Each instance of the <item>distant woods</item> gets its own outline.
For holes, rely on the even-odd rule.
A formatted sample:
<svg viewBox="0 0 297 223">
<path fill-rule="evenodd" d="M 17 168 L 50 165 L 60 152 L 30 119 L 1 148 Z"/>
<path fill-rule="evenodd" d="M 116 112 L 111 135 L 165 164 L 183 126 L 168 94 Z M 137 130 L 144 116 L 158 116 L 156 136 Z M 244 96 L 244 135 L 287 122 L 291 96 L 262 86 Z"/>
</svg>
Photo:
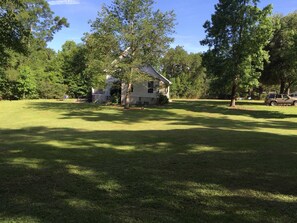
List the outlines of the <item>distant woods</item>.
<svg viewBox="0 0 297 223">
<path fill-rule="evenodd" d="M 101 14 L 108 12 L 107 5 L 98 17 L 91 25 L 91 32 L 82 37 L 82 42 L 78 44 L 73 41 L 66 41 L 58 52 L 47 47 L 47 42 L 53 39 L 55 33 L 61 29 L 68 26 L 67 19 L 55 17 L 48 4 L 45 0 L 33 1 L 22 0 L 14 1 L 3 0 L 0 5 L 0 98 L 9 99 L 62 98 L 66 95 L 75 98 L 81 97 L 88 98 L 92 87 L 97 88 L 103 88 L 107 71 L 116 71 L 110 65 L 115 58 L 119 58 L 127 47 L 133 48 L 129 57 L 118 65 L 123 69 L 128 69 L 137 64 L 149 63 L 172 82 L 170 94 L 174 98 L 220 98 L 229 99 L 238 97 L 260 99 L 265 92 L 274 91 L 284 93 L 297 90 L 297 13 L 271 16 L 269 12 L 270 8 L 265 8 L 261 15 L 259 10 L 252 11 L 247 7 L 251 17 L 247 22 L 255 21 L 255 25 L 264 24 L 256 30 L 254 23 L 247 24 L 246 30 L 241 24 L 237 24 L 241 37 L 244 42 L 234 43 L 239 38 L 229 39 L 233 36 L 225 32 L 226 40 L 217 41 L 216 31 L 222 34 L 224 27 L 232 27 L 226 24 L 232 20 L 228 11 L 220 11 L 220 18 L 226 16 L 225 25 L 221 21 L 217 24 L 214 15 L 212 23 L 208 22 L 204 25 L 208 34 L 203 43 L 216 50 L 203 53 L 188 53 L 181 45 L 174 48 L 168 48 L 172 38 L 174 12 L 150 12 L 145 8 L 150 9 L 155 1 L 149 0 L 144 1 L 128 0 L 117 0 L 118 8 L 113 5 L 114 9 L 125 12 L 124 6 L 129 7 L 135 11 L 135 15 L 130 15 L 126 18 L 133 18 L 140 9 L 148 14 L 142 14 L 141 23 L 132 22 L 127 24 L 126 28 L 120 29 L 117 25 L 121 17 L 116 21 L 110 21 L 114 17 Z M 237 44 L 238 55 L 234 54 L 227 61 L 225 57 L 231 55 L 227 50 L 227 45 L 216 46 L 211 44 L 228 42 L 230 49 L 234 51 L 233 46 Z M 243 13 L 244 7 L 234 3 L 239 1 L 228 0 L 229 8 L 219 3 L 222 8 L 234 11 L 232 7 L 240 7 L 239 13 Z M 262 42 L 258 42 L 258 48 L 253 42 L 258 34 L 263 37 Z M 129 72 L 122 81 L 135 81 L 137 77 L 127 79 Z M 268 27 L 271 23 L 271 29 L 264 35 L 263 29 Z M 236 82 L 236 92 L 231 90 Z M 257 31 L 257 35 L 251 34 L 252 30 Z M 236 76 L 231 73 L 237 68 Z M 169 26 L 161 30 L 165 23 Z M 150 41 L 154 37 L 158 41 Z M 254 60 L 261 57 L 261 61 Z"/>
<path fill-rule="evenodd" d="M 202 54 L 198 53 L 189 53 L 180 46 L 178 46 L 175 48 L 169 49 L 163 58 L 161 64 L 162 70 L 164 75 L 170 79 L 172 83 L 171 90 L 171 96 L 174 98 L 196 98 L 205 97 L 209 89 L 209 85 L 207 76 L 206 71 L 202 64 Z"/>
<path fill-rule="evenodd" d="M 64 27 L 68 27 L 69 25 L 66 18 L 61 18 L 53 14 L 46 0 L 17 0 L 13 1 L 7 0 L 0 1 L 0 97 L 4 99 L 45 98 L 53 98 L 65 91 L 65 87 L 63 81 L 60 71 L 59 61 L 54 51 L 46 47 L 46 43 L 52 40 L 55 33 Z"/>
</svg>

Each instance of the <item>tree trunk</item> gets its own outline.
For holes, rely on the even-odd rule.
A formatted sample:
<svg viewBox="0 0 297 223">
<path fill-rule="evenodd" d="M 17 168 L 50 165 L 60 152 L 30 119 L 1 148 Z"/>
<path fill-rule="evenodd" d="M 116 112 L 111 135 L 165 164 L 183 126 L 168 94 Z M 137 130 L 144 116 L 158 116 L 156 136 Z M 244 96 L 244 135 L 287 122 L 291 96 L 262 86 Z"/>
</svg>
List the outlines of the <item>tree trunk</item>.
<svg viewBox="0 0 297 223">
<path fill-rule="evenodd" d="M 231 97 L 230 107 L 235 107 L 236 105 L 236 98 L 237 88 L 237 84 L 235 80 L 233 83 L 231 95 Z"/>
<path fill-rule="evenodd" d="M 284 94 L 285 92 L 284 93 L 285 89 L 285 81 L 283 80 L 281 80 L 280 87 L 280 94 Z"/>
<path fill-rule="evenodd" d="M 290 86 L 289 86 L 285 88 L 284 93 L 286 94 L 290 94 Z"/>
<path fill-rule="evenodd" d="M 285 88 L 285 92 L 286 94 L 290 94 L 290 91 L 291 87 L 294 83 L 294 81 L 290 81 L 292 82 L 289 82 L 287 87 Z"/>
<path fill-rule="evenodd" d="M 124 107 L 125 109 L 129 109 L 130 107 L 130 98 L 131 88 L 132 84 L 130 82 L 129 84 L 128 82 L 127 87 L 125 94 L 125 98 L 124 103 L 125 101 Z"/>
</svg>

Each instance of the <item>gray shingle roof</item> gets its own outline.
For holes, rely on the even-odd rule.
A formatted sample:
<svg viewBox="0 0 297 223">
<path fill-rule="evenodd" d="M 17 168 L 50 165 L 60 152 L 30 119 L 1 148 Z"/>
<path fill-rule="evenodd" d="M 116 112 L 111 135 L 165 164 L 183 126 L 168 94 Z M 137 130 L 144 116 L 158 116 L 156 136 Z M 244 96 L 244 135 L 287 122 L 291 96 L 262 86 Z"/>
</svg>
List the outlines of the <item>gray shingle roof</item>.
<svg viewBox="0 0 297 223">
<path fill-rule="evenodd" d="M 165 77 L 159 73 L 150 65 L 145 65 L 147 66 L 143 66 L 140 68 L 140 72 L 141 71 L 151 76 L 156 79 L 158 79 L 164 82 L 165 84 L 170 85 L 173 83 L 170 81 Z"/>
</svg>

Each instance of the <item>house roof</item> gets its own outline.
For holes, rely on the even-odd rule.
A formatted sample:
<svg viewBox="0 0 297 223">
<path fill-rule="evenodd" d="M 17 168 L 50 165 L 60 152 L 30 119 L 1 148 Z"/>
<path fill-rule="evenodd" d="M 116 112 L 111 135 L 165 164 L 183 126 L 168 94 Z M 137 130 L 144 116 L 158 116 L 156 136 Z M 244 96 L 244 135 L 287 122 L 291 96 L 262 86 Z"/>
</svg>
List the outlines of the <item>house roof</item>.
<svg viewBox="0 0 297 223">
<path fill-rule="evenodd" d="M 165 83 L 165 84 L 170 85 L 173 83 L 170 81 L 165 77 L 159 73 L 150 65 L 144 65 L 139 68 L 141 72 L 145 73 L 156 79 L 160 80 Z M 129 55 L 130 47 L 127 47 L 119 57 L 119 60 L 121 60 Z M 115 65 L 118 61 L 116 58 L 112 63 L 112 65 Z M 111 78 L 106 78 L 109 79 Z"/>
<path fill-rule="evenodd" d="M 165 77 L 159 73 L 150 65 L 145 65 L 140 68 L 140 72 L 141 71 L 151 76 L 156 79 L 158 79 L 165 83 L 165 84 L 170 85 L 173 83 L 170 81 Z"/>
</svg>

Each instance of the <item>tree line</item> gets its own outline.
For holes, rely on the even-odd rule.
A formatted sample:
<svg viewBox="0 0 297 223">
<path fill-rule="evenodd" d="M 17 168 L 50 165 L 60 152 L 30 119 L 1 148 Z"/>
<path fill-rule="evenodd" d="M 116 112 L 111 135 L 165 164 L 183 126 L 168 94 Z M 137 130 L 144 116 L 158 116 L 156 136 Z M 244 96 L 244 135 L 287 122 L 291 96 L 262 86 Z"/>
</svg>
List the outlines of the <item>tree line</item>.
<svg viewBox="0 0 297 223">
<path fill-rule="evenodd" d="M 259 0 L 220 0 L 215 7 L 215 13 L 211 16 L 211 20 L 205 22 L 204 26 L 206 33 L 206 38 L 200 42 L 210 48 L 203 56 L 203 61 L 207 69 L 209 77 L 212 78 L 211 85 L 213 90 L 210 94 L 225 96 L 231 99 L 230 106 L 235 106 L 236 98 L 247 93 L 250 97 L 255 93 L 259 98 L 262 92 L 273 90 L 282 93 L 287 93 L 292 89 L 296 88 L 297 81 L 296 66 L 296 44 L 297 36 L 296 29 L 297 13 L 292 13 L 286 16 L 278 15 L 272 16 L 272 6 L 268 5 L 262 9 L 258 8 Z"/>
<path fill-rule="evenodd" d="M 232 99 L 230 105 L 234 107 L 236 98 L 241 97 L 260 98 L 264 92 L 275 91 L 285 93 L 296 89 L 297 83 L 297 12 L 286 15 L 272 15 L 272 6 L 268 5 L 262 9 L 258 8 L 259 1 L 253 0 L 219 0 L 215 7 L 215 11 L 210 20 L 205 22 L 204 26 L 207 37 L 200 43 L 209 47 L 208 51 L 203 53 L 189 53 L 181 46 L 170 48 L 173 38 L 175 22 L 175 15 L 173 11 L 163 12 L 154 9 L 154 0 L 115 0 L 109 5 L 104 5 L 99 11 L 98 16 L 91 24 L 90 32 L 82 36 L 82 43 L 78 44 L 72 41 L 66 41 L 58 53 L 47 47 L 47 42 L 52 40 L 55 33 L 61 29 L 69 26 L 67 19 L 54 16 L 46 0 L 18 0 L 14 1 L 2 0 L 0 6 L 0 95 L 2 99 L 61 98 L 65 95 L 72 97 L 90 97 L 91 87 L 104 88 L 106 72 L 127 83 L 126 100 L 128 100 L 132 84 L 145 78 L 138 66 L 148 64 L 152 65 L 172 82 L 171 93 L 172 98 L 227 98 Z"/>
</svg>

